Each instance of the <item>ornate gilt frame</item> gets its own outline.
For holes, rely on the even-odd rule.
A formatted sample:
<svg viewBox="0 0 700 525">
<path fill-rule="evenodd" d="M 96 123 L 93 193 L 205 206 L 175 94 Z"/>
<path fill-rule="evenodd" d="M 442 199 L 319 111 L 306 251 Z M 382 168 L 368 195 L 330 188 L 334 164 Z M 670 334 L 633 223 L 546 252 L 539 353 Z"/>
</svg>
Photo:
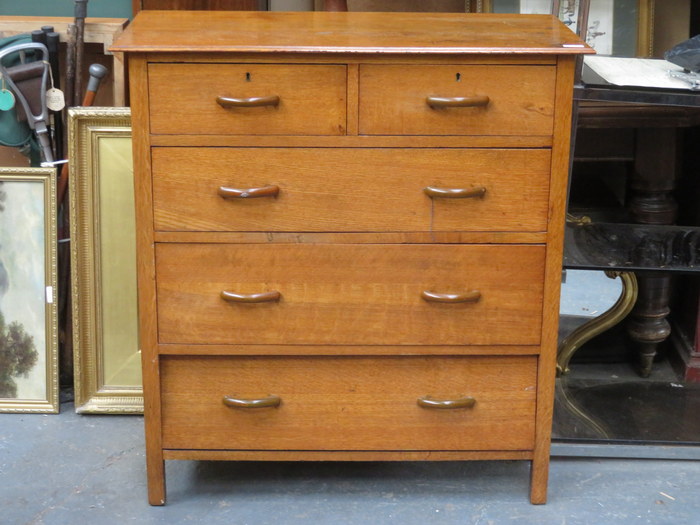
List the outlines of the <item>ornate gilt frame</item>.
<svg viewBox="0 0 700 525">
<path fill-rule="evenodd" d="M 638 0 L 638 11 L 639 9 L 637 24 L 637 57 L 649 57 L 653 55 L 653 35 L 654 13 L 655 4 L 654 0 Z M 493 0 L 477 0 L 477 12 L 491 12 L 493 7 Z"/>
<path fill-rule="evenodd" d="M 69 155 L 70 162 L 69 205 L 71 232 L 71 262 L 75 399 L 76 413 L 143 413 L 137 318 L 134 208 L 133 197 L 133 172 L 131 156 L 131 129 L 129 108 L 70 108 L 68 116 L 70 134 Z"/>
<path fill-rule="evenodd" d="M 43 223 L 43 247 L 37 246 L 34 253 L 25 254 L 24 250 L 33 246 L 18 233 L 18 228 L 13 227 L 8 220 L 3 221 L 3 228 L 11 234 L 3 247 L 5 257 L 10 258 L 9 254 L 18 248 L 22 251 L 19 263 L 26 270 L 26 261 L 43 259 L 43 283 L 38 285 L 39 290 L 27 290 L 34 299 L 38 293 L 43 295 L 44 311 L 43 334 L 32 333 L 31 328 L 25 332 L 36 340 L 38 335 L 43 342 L 43 349 L 36 348 L 44 354 L 37 359 L 44 362 L 43 371 L 45 389 L 44 394 L 36 397 L 0 398 L 0 412 L 23 413 L 59 413 L 58 358 L 57 270 L 56 174 L 54 168 L 0 168 L 0 182 L 13 184 L 17 182 L 41 184 L 42 201 L 38 204 L 42 211 L 43 217 L 31 217 L 27 205 L 20 209 L 25 226 L 31 224 L 38 226 Z M 6 261 L 10 268 L 3 268 L 7 278 L 8 287 L 12 285 L 13 265 Z M 9 198 L 5 200 L 7 188 L 4 188 L 1 204 L 6 208 L 10 206 Z M 7 325 L 17 319 L 5 318 Z M 41 279 L 41 275 L 33 275 L 34 279 Z M 22 331 L 26 328 L 22 323 Z M 13 246 L 8 246 L 8 240 Z"/>
</svg>

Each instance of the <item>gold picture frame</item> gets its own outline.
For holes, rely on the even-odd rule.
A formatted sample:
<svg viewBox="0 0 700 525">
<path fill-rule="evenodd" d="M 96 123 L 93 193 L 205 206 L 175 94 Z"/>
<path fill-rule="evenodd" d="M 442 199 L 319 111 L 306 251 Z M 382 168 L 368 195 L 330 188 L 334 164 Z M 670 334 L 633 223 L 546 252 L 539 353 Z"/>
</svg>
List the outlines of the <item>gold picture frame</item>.
<svg viewBox="0 0 700 525">
<path fill-rule="evenodd" d="M 589 17 L 589 35 L 609 33 L 611 52 L 604 52 L 600 54 L 634 57 L 649 57 L 653 55 L 653 35 L 654 13 L 655 4 L 654 0 L 636 0 L 635 12 L 630 12 L 629 0 L 591 0 L 591 11 Z M 482 12 L 528 12 L 547 13 L 551 11 L 552 0 L 479 0 L 480 5 L 478 9 Z M 610 20 L 613 27 L 613 32 L 596 26 L 596 20 L 590 17 L 596 9 L 605 11 L 605 6 L 611 11 L 622 9 L 626 16 L 615 17 L 615 23 L 611 13 Z M 560 12 L 566 11 L 568 2 L 572 4 L 572 12 L 578 5 L 578 0 L 560 0 Z M 541 6 L 537 9 L 523 11 L 521 7 L 525 1 L 527 6 Z M 621 43 L 616 46 L 613 42 L 613 33 Z M 594 42 L 587 42 L 600 52 Z"/>
<path fill-rule="evenodd" d="M 130 108 L 77 108 L 68 110 L 70 176 L 69 189 L 69 207 L 71 230 L 71 258 L 75 407 L 77 413 L 143 413 L 143 392 L 141 380 L 141 364 L 138 340 L 138 325 L 135 247 L 135 228 Z"/>
<path fill-rule="evenodd" d="M 58 362 L 57 265 L 56 171 L 52 168 L 0 168 L 0 276 L 0 412 L 31 413 L 59 413 Z"/>
</svg>

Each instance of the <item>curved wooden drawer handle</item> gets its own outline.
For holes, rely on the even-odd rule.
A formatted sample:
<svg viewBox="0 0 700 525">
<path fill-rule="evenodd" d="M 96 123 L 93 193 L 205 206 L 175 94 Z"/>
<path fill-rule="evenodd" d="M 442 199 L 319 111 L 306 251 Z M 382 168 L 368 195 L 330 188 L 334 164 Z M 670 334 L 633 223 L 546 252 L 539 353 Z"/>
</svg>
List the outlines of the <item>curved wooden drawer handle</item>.
<svg viewBox="0 0 700 525">
<path fill-rule="evenodd" d="M 246 294 L 242 294 L 226 291 L 225 290 L 221 292 L 220 297 L 224 300 L 229 302 L 246 303 L 251 303 L 274 302 L 279 301 L 281 297 L 280 291 L 273 291 L 260 293 Z"/>
<path fill-rule="evenodd" d="M 281 398 L 276 395 L 270 395 L 266 397 L 258 399 L 244 399 L 233 396 L 224 396 L 222 401 L 224 405 L 234 408 L 270 408 L 279 407 L 281 403 Z"/>
<path fill-rule="evenodd" d="M 230 108 L 247 107 L 278 106 L 280 102 L 280 97 L 276 95 L 271 96 L 238 98 L 219 96 L 217 97 L 216 101 L 221 107 L 226 109 Z"/>
<path fill-rule="evenodd" d="M 484 196 L 486 192 L 486 188 L 482 186 L 479 186 L 467 189 L 463 188 L 441 188 L 430 186 L 423 188 L 425 194 L 432 198 L 479 198 Z"/>
<path fill-rule="evenodd" d="M 446 97 L 428 96 L 426 99 L 426 103 L 433 108 L 449 108 L 472 107 L 484 107 L 488 105 L 491 99 L 487 96 L 457 97 Z"/>
<path fill-rule="evenodd" d="M 421 408 L 448 409 L 461 409 L 472 408 L 476 403 L 476 399 L 470 396 L 466 396 L 461 398 L 441 400 L 435 399 L 429 396 L 418 398 L 417 403 Z"/>
<path fill-rule="evenodd" d="M 269 185 L 263 187 L 242 189 L 236 188 L 231 188 L 223 186 L 219 187 L 218 191 L 218 195 L 225 199 L 243 199 L 265 197 L 277 197 L 279 193 L 279 187 L 275 185 Z"/>
<path fill-rule="evenodd" d="M 451 294 L 449 293 L 437 293 L 425 290 L 421 294 L 422 299 L 428 302 L 451 303 L 474 303 L 479 301 L 481 294 L 479 290 L 474 290 L 464 293 Z"/>
</svg>

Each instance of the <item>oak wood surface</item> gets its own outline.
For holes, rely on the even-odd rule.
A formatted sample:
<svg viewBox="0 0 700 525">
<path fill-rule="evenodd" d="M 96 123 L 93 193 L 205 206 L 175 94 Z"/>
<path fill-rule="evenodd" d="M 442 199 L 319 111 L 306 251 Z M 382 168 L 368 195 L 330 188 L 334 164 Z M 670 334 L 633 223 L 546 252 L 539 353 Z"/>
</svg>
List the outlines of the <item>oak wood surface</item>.
<svg viewBox="0 0 700 525">
<path fill-rule="evenodd" d="M 422 355 L 537 355 L 540 349 L 539 345 L 502 345 L 498 346 L 490 345 L 385 345 L 366 346 L 348 345 L 291 345 L 287 344 L 279 345 L 245 345 L 237 344 L 225 345 L 203 344 L 171 344 L 158 344 L 158 352 L 162 355 L 188 355 L 192 356 L 215 355 L 243 356 L 264 355 L 274 356 L 289 355 L 325 356 Z"/>
<path fill-rule="evenodd" d="M 533 446 L 536 390 L 536 357 L 473 357 L 300 358 L 290 357 L 260 358 L 197 358 L 168 356 L 162 359 L 163 441 L 165 448 L 208 449 L 341 450 L 527 450 Z M 225 406 L 221 399 L 226 395 L 249 398 L 264 397 L 271 393 L 282 398 L 279 408 L 257 409 L 238 409 Z M 476 399 L 475 407 L 467 409 L 428 409 L 417 406 L 417 398 L 430 395 L 438 399 L 471 396 Z"/>
<path fill-rule="evenodd" d="M 154 148 L 152 157 L 155 230 L 163 231 L 252 231 L 325 232 L 451 231 L 455 230 L 536 232 L 546 230 L 550 155 L 547 150 L 391 149 L 211 148 Z M 275 197 L 223 199 L 216 191 L 221 187 L 248 189 L 271 185 L 279 187 L 279 194 Z M 484 187 L 486 192 L 482 197 L 458 199 L 431 198 L 423 192 L 426 187 L 463 188 Z"/>
<path fill-rule="evenodd" d="M 553 114 L 556 68 L 546 66 L 481 66 L 461 65 L 445 66 L 423 65 L 360 65 L 360 99 L 359 134 L 373 135 L 551 135 L 553 127 Z M 486 96 L 490 101 L 482 107 L 433 108 L 425 101 L 428 96 L 445 97 L 463 97 Z"/>
<path fill-rule="evenodd" d="M 269 450 L 198 450 L 164 449 L 163 453 L 166 460 L 201 460 L 256 461 L 425 461 L 503 460 L 532 460 L 532 453 L 528 450 L 448 451 L 437 450 L 425 451 L 291 451 Z"/>
<path fill-rule="evenodd" d="M 276 134 L 333 135 L 345 135 L 346 117 L 346 67 L 337 65 L 229 64 L 150 64 L 149 69 L 151 132 L 158 134 L 191 134 L 196 135 L 221 134 L 272 135 Z M 272 95 L 278 96 L 280 100 L 277 106 L 225 108 L 217 104 L 217 97 L 266 97 Z"/>
<path fill-rule="evenodd" d="M 337 13 L 315 12 L 279 13 L 269 12 L 231 12 L 177 11 L 143 11 L 137 15 L 126 31 L 112 47 L 112 51 L 129 52 L 177 52 L 208 53 L 231 52 L 333 53 L 340 52 L 365 53 L 438 54 L 442 53 L 507 54 L 529 53 L 550 55 L 592 53 L 592 49 L 582 45 L 577 36 L 552 15 L 524 15 L 437 13 Z"/>
<path fill-rule="evenodd" d="M 150 64 L 163 63 L 167 64 L 180 63 L 255 64 L 311 64 L 352 65 L 369 64 L 444 65 L 466 64 L 475 65 L 557 65 L 557 56 L 548 54 L 538 55 L 516 54 L 507 55 L 497 54 L 478 54 L 454 52 L 437 54 L 396 54 L 339 52 L 326 54 L 288 53 L 277 51 L 264 52 L 214 53 L 198 54 L 182 50 L 170 52 L 147 52 L 148 60 Z"/>
<path fill-rule="evenodd" d="M 316 232 L 154 232 L 155 242 L 182 243 L 187 242 L 229 244 L 229 243 L 260 244 L 280 243 L 287 244 L 299 244 L 303 243 L 324 244 L 338 243 L 349 244 L 385 244 L 389 243 L 400 244 L 423 244 L 427 243 L 450 244 L 463 244 L 467 243 L 490 244 L 514 243 L 521 244 L 544 244 L 548 235 L 544 232 L 525 233 L 521 232 L 484 232 L 462 231 L 433 231 L 429 232 L 380 232 L 360 233 Z"/>
<path fill-rule="evenodd" d="M 148 117 L 147 64 L 143 57 L 132 57 L 129 63 L 129 71 L 131 79 L 132 109 L 132 135 L 136 221 L 137 272 L 139 324 L 139 348 L 141 352 L 144 401 L 145 439 L 148 486 L 148 496 L 150 505 L 163 505 L 165 501 L 165 475 L 160 428 L 161 424 L 160 371 L 157 349 L 157 318 L 155 292 L 155 265 L 153 247 L 153 233 L 150 157 L 148 138 Z"/>
<path fill-rule="evenodd" d="M 436 135 L 432 136 L 344 136 L 322 135 L 311 136 L 293 135 L 259 135 L 253 136 L 239 135 L 151 135 L 151 145 L 155 147 L 302 147 L 384 148 L 388 147 L 397 148 L 414 147 L 439 148 L 551 148 L 553 141 L 551 135 L 515 136 L 459 136 L 455 135 L 445 136 Z"/>
<path fill-rule="evenodd" d="M 550 213 L 548 226 L 549 238 L 547 249 L 544 284 L 544 292 L 545 296 L 543 313 L 542 352 L 538 365 L 538 399 L 536 439 L 531 472 L 531 502 L 541 504 L 546 502 L 554 395 L 560 295 L 567 185 L 568 181 L 571 126 L 571 107 L 569 94 L 573 89 L 575 59 L 571 57 L 560 57 L 557 73 L 557 93 L 555 127 L 555 142 L 552 149 L 551 184 L 550 195 Z"/>
<path fill-rule="evenodd" d="M 164 343 L 263 344 L 360 344 L 365 345 L 408 344 L 538 344 L 540 339 L 544 250 L 542 246 L 472 245 L 215 245 L 158 244 L 156 248 L 159 342 Z M 230 304 L 219 298 L 222 289 L 244 294 L 278 290 L 282 297 L 279 302 L 253 305 Z M 480 290 L 482 296 L 478 303 L 446 304 L 427 303 L 420 296 L 424 290 L 447 293 Z"/>
<path fill-rule="evenodd" d="M 542 503 L 546 497 L 574 55 L 591 51 L 553 17 L 531 16 L 350 13 L 229 13 L 143 12 L 112 49 L 130 52 L 134 124 L 135 171 L 138 211 L 139 285 L 146 413 L 146 442 L 150 503 L 165 502 L 163 459 L 399 460 L 422 459 L 532 459 L 531 502 Z M 291 205 L 281 213 L 241 214 L 224 220 L 203 187 L 227 174 L 229 187 L 238 183 L 243 171 L 251 186 L 293 183 L 295 190 L 267 204 Z M 374 191 L 404 193 L 430 175 L 432 184 L 468 181 L 476 173 L 489 175 L 494 190 L 477 202 L 415 200 L 411 197 L 374 199 Z M 224 126 L 216 97 L 281 96 L 281 105 L 246 109 L 260 117 L 280 114 L 298 91 L 303 115 L 277 121 L 230 119 Z M 463 117 L 430 121 L 435 112 L 481 112 L 481 108 L 425 109 L 425 96 L 468 97 L 489 96 L 486 115 L 510 114 L 511 122 L 496 119 L 479 128 Z M 417 396 L 460 396 L 478 393 L 472 434 L 464 411 L 420 409 Z M 240 414 L 220 402 L 224 394 L 250 396 L 283 395 L 281 407 Z M 462 293 L 479 288 L 483 297 L 475 304 L 435 304 L 420 300 L 420 292 Z M 279 290 L 280 302 L 238 305 L 220 300 L 221 290 L 247 294 Z M 217 92 L 201 107 L 198 93 L 217 83 L 220 88 L 236 84 L 237 93 Z M 465 81 L 482 89 L 484 78 L 497 88 L 485 93 L 463 91 Z M 461 216 L 462 203 L 483 205 L 480 215 Z M 290 90 L 286 93 L 243 91 L 251 85 Z M 330 72 L 325 86 L 313 88 L 316 71 Z M 463 90 L 425 93 L 427 86 L 454 88 L 458 83 Z M 265 210 L 263 201 L 245 202 L 246 210 Z M 487 208 L 505 194 L 509 205 Z M 268 180 L 277 172 L 289 179 Z M 380 397 L 381 408 L 366 401 Z"/>
</svg>

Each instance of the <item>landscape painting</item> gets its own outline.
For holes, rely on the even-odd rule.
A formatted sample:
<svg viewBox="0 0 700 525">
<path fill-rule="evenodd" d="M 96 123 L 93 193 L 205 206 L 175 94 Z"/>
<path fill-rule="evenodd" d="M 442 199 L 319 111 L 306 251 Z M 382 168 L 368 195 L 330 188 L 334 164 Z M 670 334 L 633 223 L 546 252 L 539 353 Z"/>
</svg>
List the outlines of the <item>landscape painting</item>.
<svg viewBox="0 0 700 525">
<path fill-rule="evenodd" d="M 56 269 L 55 168 L 0 168 L 0 412 L 58 412 L 57 342 Z"/>
</svg>

